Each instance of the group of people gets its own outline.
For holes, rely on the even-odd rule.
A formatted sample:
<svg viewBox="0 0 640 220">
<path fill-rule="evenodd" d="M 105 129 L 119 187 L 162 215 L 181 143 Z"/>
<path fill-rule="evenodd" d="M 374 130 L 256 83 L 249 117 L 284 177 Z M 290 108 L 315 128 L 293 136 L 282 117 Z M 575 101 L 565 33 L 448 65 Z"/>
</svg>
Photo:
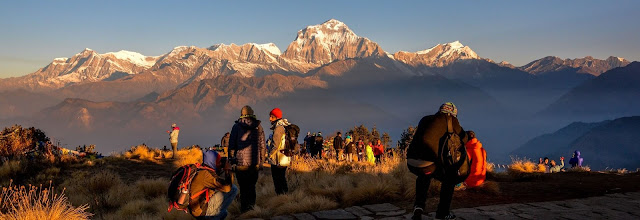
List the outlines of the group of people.
<svg viewBox="0 0 640 220">
<path fill-rule="evenodd" d="M 221 164 L 220 155 L 214 151 L 204 151 L 203 156 L 203 165 L 224 170 L 223 174 L 216 176 L 195 177 L 193 183 L 198 185 L 198 189 L 192 189 L 193 193 L 208 187 L 216 193 L 206 194 L 209 204 L 203 206 L 197 202 L 194 206 L 200 207 L 198 212 L 191 212 L 198 219 L 224 219 L 227 214 L 226 210 L 239 191 L 233 184 L 234 180 L 228 174 L 234 171 L 240 194 L 240 206 L 242 213 L 250 210 L 256 205 L 256 183 L 264 162 L 270 164 L 275 193 L 279 195 L 288 193 L 288 185 L 286 179 L 286 171 L 291 163 L 291 157 L 285 154 L 285 127 L 290 124 L 278 107 L 269 112 L 270 129 L 272 133 L 266 141 L 261 121 L 258 120 L 250 106 L 244 106 L 241 110 L 240 116 L 233 126 L 230 133 L 223 138 L 223 146 L 228 138 L 228 164 Z M 442 165 L 438 161 L 438 151 L 442 137 L 449 133 L 448 129 L 457 134 L 471 161 L 469 177 L 464 182 L 469 187 L 480 186 L 486 178 L 486 152 L 472 131 L 465 132 L 457 120 L 457 109 L 453 103 L 444 103 L 438 112 L 421 119 L 411 142 L 406 152 L 407 164 L 410 171 L 417 176 L 416 185 L 413 219 L 421 219 L 426 203 L 428 189 L 432 178 L 437 178 L 442 182 L 439 203 L 436 213 L 436 219 L 456 219 L 449 210 L 455 185 L 460 182 L 446 180 L 439 173 Z M 333 140 L 333 148 L 337 160 L 353 161 L 358 160 L 372 162 L 379 161 L 385 149 L 379 140 L 367 143 L 360 139 L 355 142 L 349 134 L 343 139 L 339 132 Z M 303 147 L 314 157 L 322 157 L 324 139 L 319 131 L 314 135 L 307 133 Z M 208 171 L 201 175 L 211 175 Z"/>
<path fill-rule="evenodd" d="M 555 160 L 551 160 L 547 157 L 543 158 L 539 158 L 539 164 L 544 165 L 545 169 L 545 173 L 556 173 L 561 172 L 565 165 L 564 162 L 564 157 L 560 157 L 560 164 L 557 164 Z M 580 151 L 576 150 L 573 154 L 572 157 L 569 162 L 572 168 L 578 167 L 582 167 L 583 159 L 581 155 Z"/>
<path fill-rule="evenodd" d="M 311 134 L 311 132 L 307 132 L 307 135 L 304 139 L 303 148 L 300 153 L 302 155 L 308 155 L 314 158 L 333 157 L 339 161 L 355 162 L 356 161 L 366 161 L 372 163 L 380 163 L 383 155 L 385 151 L 385 147 L 382 143 L 380 139 L 365 142 L 359 137 L 357 141 L 353 140 L 353 134 L 347 134 L 344 140 L 341 132 L 338 132 L 329 145 L 331 147 L 326 147 L 324 139 L 321 132 Z M 309 151 L 309 155 L 305 153 Z"/>
</svg>

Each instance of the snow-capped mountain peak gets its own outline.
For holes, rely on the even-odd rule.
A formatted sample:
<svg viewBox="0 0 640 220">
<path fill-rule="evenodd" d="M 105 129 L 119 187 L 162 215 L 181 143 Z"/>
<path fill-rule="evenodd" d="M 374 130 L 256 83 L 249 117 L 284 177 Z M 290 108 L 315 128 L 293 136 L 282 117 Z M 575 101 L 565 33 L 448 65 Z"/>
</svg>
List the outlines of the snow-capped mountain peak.
<svg viewBox="0 0 640 220">
<path fill-rule="evenodd" d="M 394 54 L 395 59 L 414 66 L 424 65 L 429 66 L 435 66 L 440 67 L 445 66 L 457 60 L 470 59 L 482 59 L 472 50 L 467 46 L 463 45 L 459 40 L 444 44 L 439 44 L 429 49 L 418 51 L 414 53 L 401 51 Z"/>
<path fill-rule="evenodd" d="M 104 54 L 107 55 L 112 55 L 116 58 L 121 60 L 125 60 L 129 61 L 134 64 L 139 66 L 148 67 L 146 68 L 153 66 L 154 63 L 155 65 L 155 59 L 148 59 L 148 57 L 136 52 L 127 51 L 125 50 L 120 50 L 122 51 L 115 52 L 111 52 Z"/>
<path fill-rule="evenodd" d="M 275 55 L 281 55 L 281 51 L 280 50 L 274 43 L 270 43 L 262 44 L 250 43 L 259 49 L 267 51 Z"/>
<path fill-rule="evenodd" d="M 295 60 L 302 60 L 309 63 L 319 64 L 323 64 L 331 62 L 335 60 L 359 57 L 365 57 L 374 55 L 381 56 L 385 56 L 385 52 L 375 43 L 366 38 L 357 36 L 346 24 L 335 19 L 331 19 L 321 24 L 308 26 L 298 32 L 295 40 L 288 46 L 287 50 L 283 53 L 283 57 Z"/>
</svg>

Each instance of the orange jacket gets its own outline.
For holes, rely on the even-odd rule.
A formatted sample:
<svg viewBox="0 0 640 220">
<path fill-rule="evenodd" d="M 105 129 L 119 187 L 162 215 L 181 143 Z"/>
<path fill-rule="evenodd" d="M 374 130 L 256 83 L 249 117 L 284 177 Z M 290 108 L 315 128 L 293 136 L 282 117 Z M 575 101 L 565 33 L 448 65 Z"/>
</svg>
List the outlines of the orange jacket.
<svg viewBox="0 0 640 220">
<path fill-rule="evenodd" d="M 472 161 L 471 165 L 471 169 L 469 177 L 464 181 L 468 187 L 473 187 L 481 185 L 485 181 L 486 177 L 486 151 L 482 147 L 482 143 L 475 138 L 469 140 L 465 145 L 469 156 Z"/>
</svg>

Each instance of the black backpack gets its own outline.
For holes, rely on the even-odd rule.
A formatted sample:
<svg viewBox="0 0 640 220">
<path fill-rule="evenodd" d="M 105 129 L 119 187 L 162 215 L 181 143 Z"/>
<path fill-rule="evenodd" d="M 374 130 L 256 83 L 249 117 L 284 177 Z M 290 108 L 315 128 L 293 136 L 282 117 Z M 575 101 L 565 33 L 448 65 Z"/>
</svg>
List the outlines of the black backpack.
<svg viewBox="0 0 640 220">
<path fill-rule="evenodd" d="M 194 200 L 200 196 L 204 193 L 208 193 L 208 189 L 205 189 L 199 192 L 194 195 L 190 195 L 191 185 L 192 181 L 198 172 L 204 170 L 215 174 L 216 172 L 214 169 L 197 164 L 189 164 L 181 167 L 173 173 L 172 177 L 169 183 L 168 192 L 167 196 L 169 200 L 169 204 L 168 213 L 174 208 L 185 212 L 189 212 L 189 205 L 191 200 Z M 207 202 L 208 204 L 208 196 L 206 197 Z M 207 205 L 204 202 L 203 205 Z"/>
<path fill-rule="evenodd" d="M 300 130 L 298 126 L 294 124 L 290 124 L 286 126 L 284 126 L 285 130 L 285 144 L 283 152 L 286 156 L 293 156 L 299 149 L 298 141 L 298 137 Z"/>
<path fill-rule="evenodd" d="M 447 115 L 447 133 L 441 138 L 440 143 L 441 143 L 439 148 L 438 157 L 440 165 L 440 175 L 436 175 L 440 181 L 457 184 L 464 181 L 470 175 L 470 166 L 471 162 L 466 150 L 466 148 L 460 137 L 455 132 L 452 125 L 452 116 Z"/>
</svg>

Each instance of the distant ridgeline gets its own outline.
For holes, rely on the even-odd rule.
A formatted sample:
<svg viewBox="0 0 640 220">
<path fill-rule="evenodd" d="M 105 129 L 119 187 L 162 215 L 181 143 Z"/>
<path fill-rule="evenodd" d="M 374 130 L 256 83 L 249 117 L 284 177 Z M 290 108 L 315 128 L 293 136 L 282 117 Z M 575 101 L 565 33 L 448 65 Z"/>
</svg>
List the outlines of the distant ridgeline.
<svg viewBox="0 0 640 220">
<path fill-rule="evenodd" d="M 581 151 L 581 155 L 584 159 L 584 165 L 590 166 L 592 170 L 602 170 L 606 168 L 625 168 L 629 170 L 635 170 L 640 167 L 640 146 L 637 139 L 640 138 L 640 116 L 633 116 L 631 117 L 626 117 L 594 123 L 589 123 L 575 122 L 551 134 L 545 134 L 532 139 L 513 152 L 512 155 L 529 158 L 535 161 L 541 157 L 548 157 L 557 161 L 560 156 L 565 156 L 565 167 L 570 167 L 568 161 L 574 151 L 577 150 Z"/>
</svg>

